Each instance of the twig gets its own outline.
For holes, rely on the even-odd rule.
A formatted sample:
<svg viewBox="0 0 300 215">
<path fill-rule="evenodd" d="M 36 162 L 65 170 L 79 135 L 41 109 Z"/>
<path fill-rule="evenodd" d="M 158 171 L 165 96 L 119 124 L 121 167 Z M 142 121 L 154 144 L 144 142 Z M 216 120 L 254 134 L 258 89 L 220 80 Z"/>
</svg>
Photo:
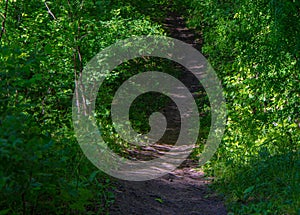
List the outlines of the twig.
<svg viewBox="0 0 300 215">
<path fill-rule="evenodd" d="M 77 112 L 79 115 L 80 111 L 80 106 L 79 95 L 78 91 L 79 93 L 79 78 L 77 81 L 77 71 L 76 60 L 76 56 L 74 52 L 73 57 L 74 67 L 74 71 L 75 87 L 76 103 L 77 109 L 78 107 L 78 112 Z"/>
<path fill-rule="evenodd" d="M 49 14 L 53 17 L 54 20 L 56 20 L 56 17 L 55 16 L 51 11 L 46 2 L 45 1 L 45 5 L 47 9 Z"/>
<path fill-rule="evenodd" d="M 0 41 L 1 41 L 3 34 L 5 31 L 5 25 L 7 14 L 8 4 L 8 0 L 6 0 L 5 7 L 4 18 L 2 22 L 2 28 L 0 34 Z"/>
</svg>

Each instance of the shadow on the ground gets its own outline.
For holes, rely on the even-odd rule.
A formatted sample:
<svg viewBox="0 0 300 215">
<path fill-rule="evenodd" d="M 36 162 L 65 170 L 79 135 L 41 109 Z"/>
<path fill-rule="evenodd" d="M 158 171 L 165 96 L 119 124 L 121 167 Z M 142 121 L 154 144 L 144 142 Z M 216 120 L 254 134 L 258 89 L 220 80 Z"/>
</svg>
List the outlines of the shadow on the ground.
<svg viewBox="0 0 300 215">
<path fill-rule="evenodd" d="M 124 181 L 117 181 L 115 193 L 116 200 L 110 211 L 110 214 L 149 214 L 153 215 L 160 214 L 180 214 L 223 215 L 227 214 L 222 199 L 209 189 L 208 184 L 212 182 L 212 178 L 206 178 L 203 172 L 198 169 L 197 162 L 188 158 L 181 166 L 172 172 L 162 177 L 152 180 L 140 182 Z M 180 116 L 177 109 L 176 104 L 171 102 L 162 111 L 168 120 L 168 126 L 167 131 L 161 140 L 157 143 L 151 146 L 143 146 L 138 149 L 128 151 L 130 157 L 134 160 L 150 160 L 158 157 L 170 151 L 177 139 L 180 127 Z M 202 40 L 186 27 L 183 18 L 171 12 L 166 19 L 164 25 L 170 36 L 189 44 L 198 49 L 201 47 Z M 180 80 L 187 86 L 194 97 L 199 96 L 199 91 L 204 91 L 199 82 L 190 72 L 182 69 L 182 75 Z"/>
</svg>

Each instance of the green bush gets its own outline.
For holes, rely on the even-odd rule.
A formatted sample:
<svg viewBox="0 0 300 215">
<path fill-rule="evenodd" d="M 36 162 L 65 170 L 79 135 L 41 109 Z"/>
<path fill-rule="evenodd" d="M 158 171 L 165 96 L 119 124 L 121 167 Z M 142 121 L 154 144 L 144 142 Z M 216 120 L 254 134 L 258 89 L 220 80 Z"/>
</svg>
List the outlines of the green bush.
<svg viewBox="0 0 300 215">
<path fill-rule="evenodd" d="M 0 214 L 102 214 L 107 212 L 109 205 L 113 202 L 112 185 L 108 176 L 96 169 L 82 153 L 73 132 L 71 112 L 73 92 L 75 79 L 79 77 L 85 64 L 96 54 L 106 47 L 121 39 L 139 35 L 163 34 L 161 27 L 151 21 L 149 17 L 141 13 L 134 7 L 127 3 L 108 1 L 44 1 L 0 1 L 0 22 L 5 24 L 5 28 L 0 39 L 0 101 Z M 106 80 L 107 86 L 122 83 L 117 80 L 130 76 L 125 66 Z M 113 136 L 108 135 L 116 149 L 121 147 Z M 105 101 L 109 101 L 111 95 L 104 93 Z M 100 108 L 106 108 L 108 104 L 103 104 Z"/>
<path fill-rule="evenodd" d="M 299 199 L 299 157 L 300 135 L 299 119 L 300 59 L 300 12 L 300 5 L 298 1 L 283 1 L 279 0 L 269 1 L 262 0 L 238 1 L 219 1 L 215 0 L 201 1 L 186 1 L 189 6 L 189 24 L 203 33 L 204 41 L 203 52 L 212 64 L 222 82 L 228 106 L 228 112 L 227 129 L 220 147 L 215 157 L 206 166 L 207 171 L 217 176 L 218 188 L 227 194 L 230 210 L 239 214 L 296 214 L 300 204 Z"/>
</svg>

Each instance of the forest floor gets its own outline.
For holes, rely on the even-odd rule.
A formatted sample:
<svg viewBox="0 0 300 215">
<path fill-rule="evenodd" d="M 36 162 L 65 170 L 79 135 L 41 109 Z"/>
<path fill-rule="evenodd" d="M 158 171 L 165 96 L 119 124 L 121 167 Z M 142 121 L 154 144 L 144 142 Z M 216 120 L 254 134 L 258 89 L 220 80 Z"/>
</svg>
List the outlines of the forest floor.
<svg viewBox="0 0 300 215">
<path fill-rule="evenodd" d="M 212 191 L 208 185 L 212 182 L 212 178 L 205 177 L 204 171 L 200 171 L 196 161 L 188 158 L 182 165 L 172 172 L 162 177 L 156 179 L 140 182 L 117 180 L 114 192 L 115 196 L 115 201 L 110 210 L 110 214 L 136 214 L 140 215 L 173 214 L 223 215 L 227 214 L 222 198 Z M 145 147 L 138 151 L 134 150 L 129 152 L 131 156 L 137 159 L 148 160 L 157 157 L 165 151 L 168 151 L 172 146 L 172 142 L 176 141 L 179 127 L 178 120 L 180 123 L 180 116 L 176 107 L 175 103 L 169 103 L 163 111 L 168 119 L 173 119 L 168 122 L 168 128 L 166 134 L 159 143 Z M 183 18 L 171 12 L 164 22 L 164 26 L 168 32 L 170 37 L 178 39 L 186 43 L 190 44 L 198 50 L 201 48 L 201 36 L 195 34 L 192 30 L 187 28 Z M 192 94 L 196 97 L 199 91 L 203 91 L 197 79 L 189 72 L 183 70 L 180 80 L 187 86 Z"/>
</svg>

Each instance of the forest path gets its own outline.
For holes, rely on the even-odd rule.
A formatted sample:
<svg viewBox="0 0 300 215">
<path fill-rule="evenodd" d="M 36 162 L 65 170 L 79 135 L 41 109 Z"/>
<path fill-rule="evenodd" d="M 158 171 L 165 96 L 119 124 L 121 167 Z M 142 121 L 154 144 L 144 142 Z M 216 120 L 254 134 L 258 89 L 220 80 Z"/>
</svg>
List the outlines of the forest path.
<svg viewBox="0 0 300 215">
<path fill-rule="evenodd" d="M 118 180 L 115 191 L 114 192 L 116 199 L 110 210 L 110 214 L 126 214 L 149 215 L 166 214 L 193 215 L 223 215 L 227 214 L 222 199 L 210 190 L 208 185 L 213 179 L 205 177 L 203 172 L 197 170 L 197 162 L 187 159 L 181 166 L 172 172 L 162 177 L 152 180 L 140 182 Z M 129 151 L 131 156 L 139 160 L 148 160 L 158 156 L 172 147 L 171 143 L 176 140 L 179 129 L 179 125 L 180 117 L 174 103 L 170 103 L 163 111 L 166 115 L 167 119 L 173 119 L 168 124 L 167 134 L 160 143 L 145 147 L 138 151 Z M 180 40 L 193 46 L 198 49 L 201 47 L 201 38 L 195 35 L 193 31 L 187 28 L 183 18 L 171 12 L 164 22 L 164 25 L 169 36 Z M 187 71 L 183 71 L 180 80 L 188 87 L 191 93 L 195 96 L 199 95 L 199 91 L 203 91 L 197 80 Z"/>
</svg>

